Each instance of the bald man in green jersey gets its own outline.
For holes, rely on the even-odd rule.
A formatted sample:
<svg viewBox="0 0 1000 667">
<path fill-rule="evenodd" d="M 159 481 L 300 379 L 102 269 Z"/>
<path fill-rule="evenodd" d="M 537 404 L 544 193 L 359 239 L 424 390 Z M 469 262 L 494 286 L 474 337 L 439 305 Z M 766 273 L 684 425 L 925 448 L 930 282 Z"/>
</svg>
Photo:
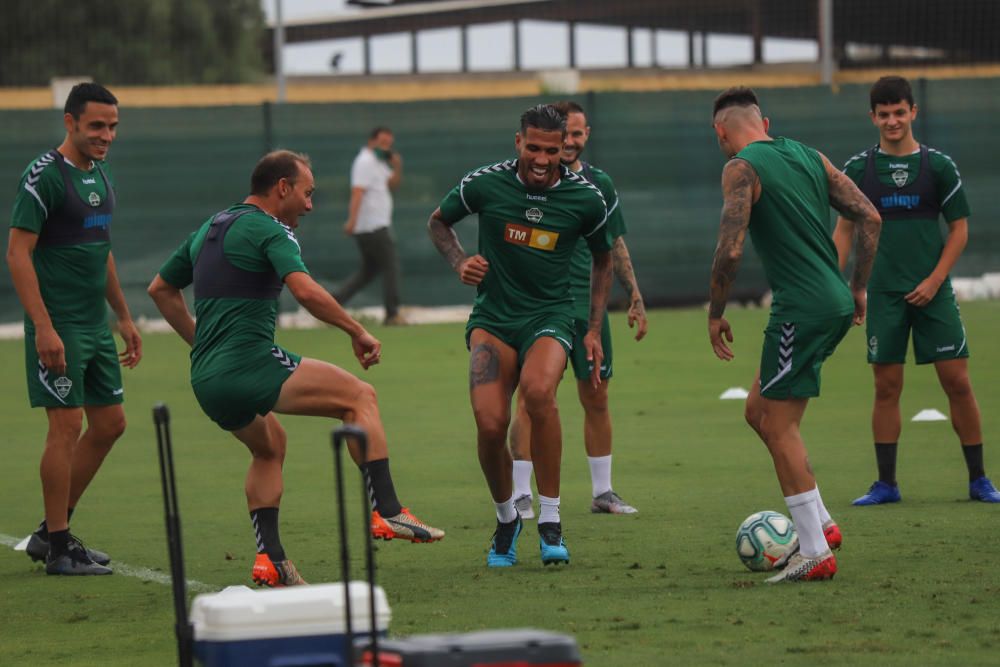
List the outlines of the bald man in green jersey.
<svg viewBox="0 0 1000 667">
<path fill-rule="evenodd" d="M 637 509 L 622 499 L 612 488 L 612 427 L 608 404 L 608 390 L 613 371 L 612 344 L 608 315 L 605 311 L 602 332 L 602 349 L 605 357 L 601 369 L 602 382 L 595 386 L 590 382 L 591 367 L 584 355 L 582 340 L 588 329 L 591 259 L 587 243 L 581 240 L 577 244 L 571 267 L 571 281 L 574 300 L 574 346 L 571 362 L 576 379 L 579 399 L 584 411 L 584 443 L 592 484 L 591 512 L 624 515 L 637 513 Z M 583 108 L 574 102 L 566 101 L 552 105 L 567 118 L 567 132 L 560 160 L 566 167 L 599 187 L 608 207 L 608 234 L 612 240 L 613 271 L 628 296 L 628 322 L 630 327 L 638 327 L 634 338 L 641 341 L 647 332 L 648 325 L 645 308 L 625 241 L 626 227 L 617 191 L 609 175 L 602 170 L 582 160 L 581 155 L 590 137 L 590 129 Z M 515 504 L 522 519 L 532 519 L 534 514 L 530 481 L 533 468 L 531 453 L 530 424 L 522 392 L 517 394 L 517 411 L 510 428 L 509 441 L 514 463 L 513 471 Z"/>
<path fill-rule="evenodd" d="M 868 292 L 869 314 L 867 325 L 868 359 L 874 373 L 875 391 L 872 422 L 878 477 L 867 493 L 854 500 L 853 505 L 864 506 L 898 502 L 901 498 L 896 479 L 896 458 L 901 425 L 899 402 L 903 387 L 904 364 L 911 330 L 916 364 L 933 364 L 949 403 L 953 428 L 958 436 L 968 471 L 970 500 L 1000 504 L 1000 494 L 985 473 L 980 412 L 968 373 L 969 348 L 949 274 L 967 243 L 970 211 L 957 167 L 950 157 L 915 140 L 911 129 L 918 112 L 908 80 L 897 76 L 879 78 L 870 91 L 871 119 L 879 133 L 879 144 L 849 159 L 843 171 L 862 189 L 883 216 L 884 226 Z M 846 265 L 852 242 L 853 222 L 840 217 L 834 235 L 842 268 Z M 948 226 L 947 241 L 943 240 L 938 220 L 943 217 Z"/>
<path fill-rule="evenodd" d="M 110 228 L 116 201 L 114 182 L 105 160 L 116 135 L 119 119 L 117 98 L 104 87 L 92 82 L 75 85 L 67 98 L 64 110 L 65 139 L 58 147 L 36 159 L 24 172 L 14 203 L 7 255 L 14 286 L 25 309 L 25 348 L 28 391 L 31 407 L 45 407 L 49 427 L 40 469 L 46 518 L 30 537 L 25 551 L 34 560 L 45 560 L 48 575 L 110 575 L 108 554 L 84 547 L 69 531 L 69 520 L 79 500 L 126 426 L 120 365 L 135 368 L 142 356 L 141 340 L 122 293 L 111 248 Z M 107 320 L 107 305 L 111 306 L 126 350 L 118 354 Z"/>
<path fill-rule="evenodd" d="M 523 395 L 531 423 L 531 444 L 540 503 L 538 526 L 542 564 L 570 562 L 558 509 L 562 444 L 556 390 L 573 348 L 573 301 L 569 279 L 570 263 L 579 238 L 585 239 L 592 254 L 590 308 L 587 334 L 582 338 L 586 359 L 593 364 L 589 380 L 597 386 L 603 357 L 601 335 L 611 277 L 610 239 L 607 233 L 607 206 L 598 187 L 561 165 L 560 158 L 566 131 L 565 117 L 550 105 L 539 105 L 524 112 L 515 140 L 517 159 L 485 166 L 468 173 L 432 214 L 428 224 L 432 240 L 463 283 L 477 287 L 477 294 L 465 334 L 470 352 L 470 397 L 476 422 L 479 460 L 496 507 L 497 525 L 487 560 L 488 567 L 508 567 L 517 563 L 516 546 L 522 523 L 514 505 L 511 455 L 505 444 L 511 413 L 511 399 L 516 386 Z M 470 214 L 479 215 L 479 253 L 467 256 L 452 226 Z"/>
<path fill-rule="evenodd" d="M 302 357 L 274 343 L 278 298 L 284 286 L 313 316 L 348 333 L 355 356 L 365 370 L 380 361 L 381 344 L 357 322 L 307 272 L 294 231 L 301 216 L 311 210 L 314 179 L 308 157 L 289 151 L 274 151 L 260 159 L 251 177 L 251 193 L 244 201 L 213 216 L 186 240 L 162 267 L 147 290 L 168 323 L 191 347 L 191 384 L 202 410 L 223 429 L 230 432 L 251 451 L 252 461 L 246 479 L 246 498 L 257 541 L 257 556 L 250 576 L 260 585 L 285 586 L 305 583 L 281 545 L 278 527 L 278 509 L 283 490 L 282 468 L 287 446 L 287 436 L 274 413 L 337 418 L 363 428 L 368 436 L 367 457 L 361 460 L 360 443 L 349 441 L 350 452 L 364 472 L 373 506 L 372 530 L 375 537 L 430 542 L 441 539 L 445 532 L 422 523 L 399 503 L 389 471 L 387 443 L 373 387 L 344 370 L 324 361 Z M 197 323 L 190 315 L 181 289 L 193 283 Z"/>
<path fill-rule="evenodd" d="M 729 158 L 722 175 L 723 204 L 718 243 L 712 268 L 708 330 L 713 350 L 720 359 L 731 361 L 733 334 L 723 315 L 748 230 L 774 296 L 764 340 L 760 366 L 746 403 L 746 419 L 768 448 L 798 536 L 798 548 L 786 561 L 775 564 L 785 568 L 768 582 L 832 579 L 838 568 L 832 550 L 839 548 L 843 537 L 822 502 L 799 429 L 810 397 L 819 396 L 821 366 L 853 324 L 862 323 L 866 308 L 865 289 L 874 259 L 881 222 L 877 212 L 862 192 L 819 152 L 789 138 L 768 136 L 769 120 L 763 117 L 754 91 L 740 87 L 726 90 L 714 100 L 713 123 L 721 151 Z M 828 231 L 830 205 L 857 225 L 858 232 L 857 262 L 849 290 L 838 269 L 836 249 Z"/>
</svg>

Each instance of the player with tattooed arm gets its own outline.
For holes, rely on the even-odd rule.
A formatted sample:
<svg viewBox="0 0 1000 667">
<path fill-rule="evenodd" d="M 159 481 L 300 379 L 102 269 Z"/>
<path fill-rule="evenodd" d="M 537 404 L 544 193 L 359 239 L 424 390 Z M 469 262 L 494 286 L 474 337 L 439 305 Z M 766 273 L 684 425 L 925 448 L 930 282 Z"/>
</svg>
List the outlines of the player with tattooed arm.
<svg viewBox="0 0 1000 667">
<path fill-rule="evenodd" d="M 758 372 L 746 403 L 745 418 L 768 448 L 799 539 L 798 549 L 782 564 L 782 571 L 768 582 L 832 579 L 838 567 L 831 549 L 838 549 L 843 539 L 822 501 L 799 429 L 809 398 L 820 395 L 820 368 L 852 325 L 864 322 L 866 308 L 866 286 L 873 264 L 881 226 L 881 217 L 864 194 L 822 154 L 792 139 L 768 136 L 769 120 L 762 115 L 755 92 L 739 86 L 722 92 L 714 102 L 713 123 L 721 150 L 729 159 L 722 174 L 723 205 L 718 243 L 711 272 L 708 330 L 713 350 L 720 359 L 732 360 L 733 332 L 723 315 L 729 291 L 734 281 L 748 229 L 774 295 Z M 835 247 L 828 227 L 830 206 L 855 224 L 857 258 L 849 290 L 840 274 Z"/>
<path fill-rule="evenodd" d="M 585 239 L 592 254 L 589 324 L 582 343 L 592 367 L 590 381 L 596 386 L 600 381 L 602 325 L 611 281 L 611 246 L 607 231 L 607 206 L 599 188 L 559 163 L 567 128 L 565 117 L 550 105 L 539 105 L 524 112 L 515 140 L 517 158 L 478 168 L 467 174 L 432 214 L 428 224 L 432 240 L 463 283 L 478 287 L 465 338 L 470 351 L 470 396 L 478 433 L 478 455 L 496 509 L 497 525 L 487 560 L 488 567 L 508 567 L 517 563 L 516 546 L 522 523 L 514 504 L 511 455 L 506 445 L 514 388 L 522 392 L 531 424 L 531 444 L 540 503 L 538 525 L 542 563 L 569 563 L 569 553 L 562 536 L 559 501 L 562 436 L 555 392 L 573 350 L 573 297 L 570 288 L 570 264 L 579 238 Z M 470 214 L 479 214 L 478 253 L 467 256 L 452 227 Z"/>
</svg>

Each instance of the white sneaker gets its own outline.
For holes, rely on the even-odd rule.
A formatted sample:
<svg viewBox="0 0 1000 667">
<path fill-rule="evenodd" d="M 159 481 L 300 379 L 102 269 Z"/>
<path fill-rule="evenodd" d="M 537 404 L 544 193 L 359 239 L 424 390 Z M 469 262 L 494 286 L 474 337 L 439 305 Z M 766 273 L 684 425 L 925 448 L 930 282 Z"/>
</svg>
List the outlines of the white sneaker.
<svg viewBox="0 0 1000 667">
<path fill-rule="evenodd" d="M 828 550 L 823 554 L 813 557 L 805 557 L 799 550 L 790 558 L 782 571 L 777 575 L 765 580 L 769 583 L 812 581 L 832 579 L 837 571 L 837 563 L 834 554 Z"/>
<path fill-rule="evenodd" d="M 628 514 L 638 513 L 637 509 L 626 502 L 616 493 L 612 489 L 592 499 L 591 513 Z"/>
<path fill-rule="evenodd" d="M 514 505 L 522 520 L 529 520 L 535 518 L 535 513 L 533 509 L 533 500 L 532 496 L 528 494 L 524 494 L 515 499 Z"/>
</svg>

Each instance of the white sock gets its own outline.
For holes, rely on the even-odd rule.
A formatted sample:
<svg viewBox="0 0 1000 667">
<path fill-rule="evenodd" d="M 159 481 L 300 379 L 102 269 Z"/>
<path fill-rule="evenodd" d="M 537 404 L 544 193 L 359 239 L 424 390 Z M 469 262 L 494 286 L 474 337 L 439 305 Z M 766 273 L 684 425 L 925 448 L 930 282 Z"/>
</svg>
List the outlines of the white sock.
<svg viewBox="0 0 1000 667">
<path fill-rule="evenodd" d="M 800 550 L 803 556 L 808 557 L 818 556 L 826 552 L 828 548 L 822 529 L 819 515 L 817 499 L 818 495 L 816 488 L 806 492 L 787 497 L 785 499 L 798 535 Z"/>
<path fill-rule="evenodd" d="M 515 499 L 525 495 L 532 497 L 531 482 L 531 478 L 533 471 L 533 463 L 529 460 L 513 460 L 513 474 L 514 496 Z"/>
<path fill-rule="evenodd" d="M 824 504 L 817 485 L 815 490 L 817 495 L 816 495 L 818 510 L 821 526 L 824 526 L 827 522 L 832 521 L 832 518 Z"/>
<path fill-rule="evenodd" d="M 611 479 L 611 473 L 612 455 L 593 457 L 588 456 L 588 460 L 592 483 L 592 494 L 594 498 L 612 490 Z"/>
<path fill-rule="evenodd" d="M 538 496 L 540 507 L 540 511 L 538 517 L 538 523 L 556 523 L 560 522 L 560 510 L 559 512 L 560 501 L 560 497 L 547 497 L 540 494 Z"/>
<path fill-rule="evenodd" d="M 497 518 L 502 523 L 509 523 L 515 520 L 518 515 L 514 505 L 514 495 L 511 498 L 504 502 L 495 503 Z"/>
</svg>

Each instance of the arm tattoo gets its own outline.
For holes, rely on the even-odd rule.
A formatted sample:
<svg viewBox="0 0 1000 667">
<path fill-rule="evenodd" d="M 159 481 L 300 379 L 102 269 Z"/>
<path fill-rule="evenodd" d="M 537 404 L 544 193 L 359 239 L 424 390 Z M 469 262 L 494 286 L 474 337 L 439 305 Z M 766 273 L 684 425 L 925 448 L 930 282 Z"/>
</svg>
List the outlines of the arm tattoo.
<svg viewBox="0 0 1000 667">
<path fill-rule="evenodd" d="M 491 343 L 483 343 L 476 346 L 472 351 L 470 362 L 469 386 L 471 391 L 477 386 L 497 381 L 499 377 L 500 357 L 496 346 Z"/>
<path fill-rule="evenodd" d="M 632 263 L 628 249 L 622 236 L 620 236 L 615 239 L 612 250 L 613 263 L 613 267 L 615 275 L 627 294 L 629 303 L 631 303 L 635 300 L 641 300 L 641 297 L 636 280 Z"/>
<path fill-rule="evenodd" d="M 592 252 L 590 307 L 588 328 L 595 331 L 600 331 L 610 292 L 612 277 L 612 265 L 611 252 Z"/>
<path fill-rule="evenodd" d="M 439 252 L 446 260 L 453 269 L 457 270 L 466 255 L 453 228 L 439 217 L 439 208 L 431 216 L 428 222 L 428 231 L 432 241 Z"/>
<path fill-rule="evenodd" d="M 855 264 L 851 282 L 852 288 L 856 290 L 864 289 L 867 284 L 875 258 L 881 227 L 881 219 L 877 210 L 865 194 L 864 195 L 851 179 L 831 165 L 824 156 L 825 164 L 828 176 L 830 204 L 845 218 L 855 224 Z"/>
<path fill-rule="evenodd" d="M 720 318 L 724 312 L 730 288 L 735 279 L 741 258 L 752 207 L 755 187 L 760 180 L 751 165 L 742 159 L 734 159 L 729 161 L 723 171 L 722 186 L 724 201 L 721 216 L 719 235 L 711 272 L 709 318 L 714 319 Z"/>
</svg>

